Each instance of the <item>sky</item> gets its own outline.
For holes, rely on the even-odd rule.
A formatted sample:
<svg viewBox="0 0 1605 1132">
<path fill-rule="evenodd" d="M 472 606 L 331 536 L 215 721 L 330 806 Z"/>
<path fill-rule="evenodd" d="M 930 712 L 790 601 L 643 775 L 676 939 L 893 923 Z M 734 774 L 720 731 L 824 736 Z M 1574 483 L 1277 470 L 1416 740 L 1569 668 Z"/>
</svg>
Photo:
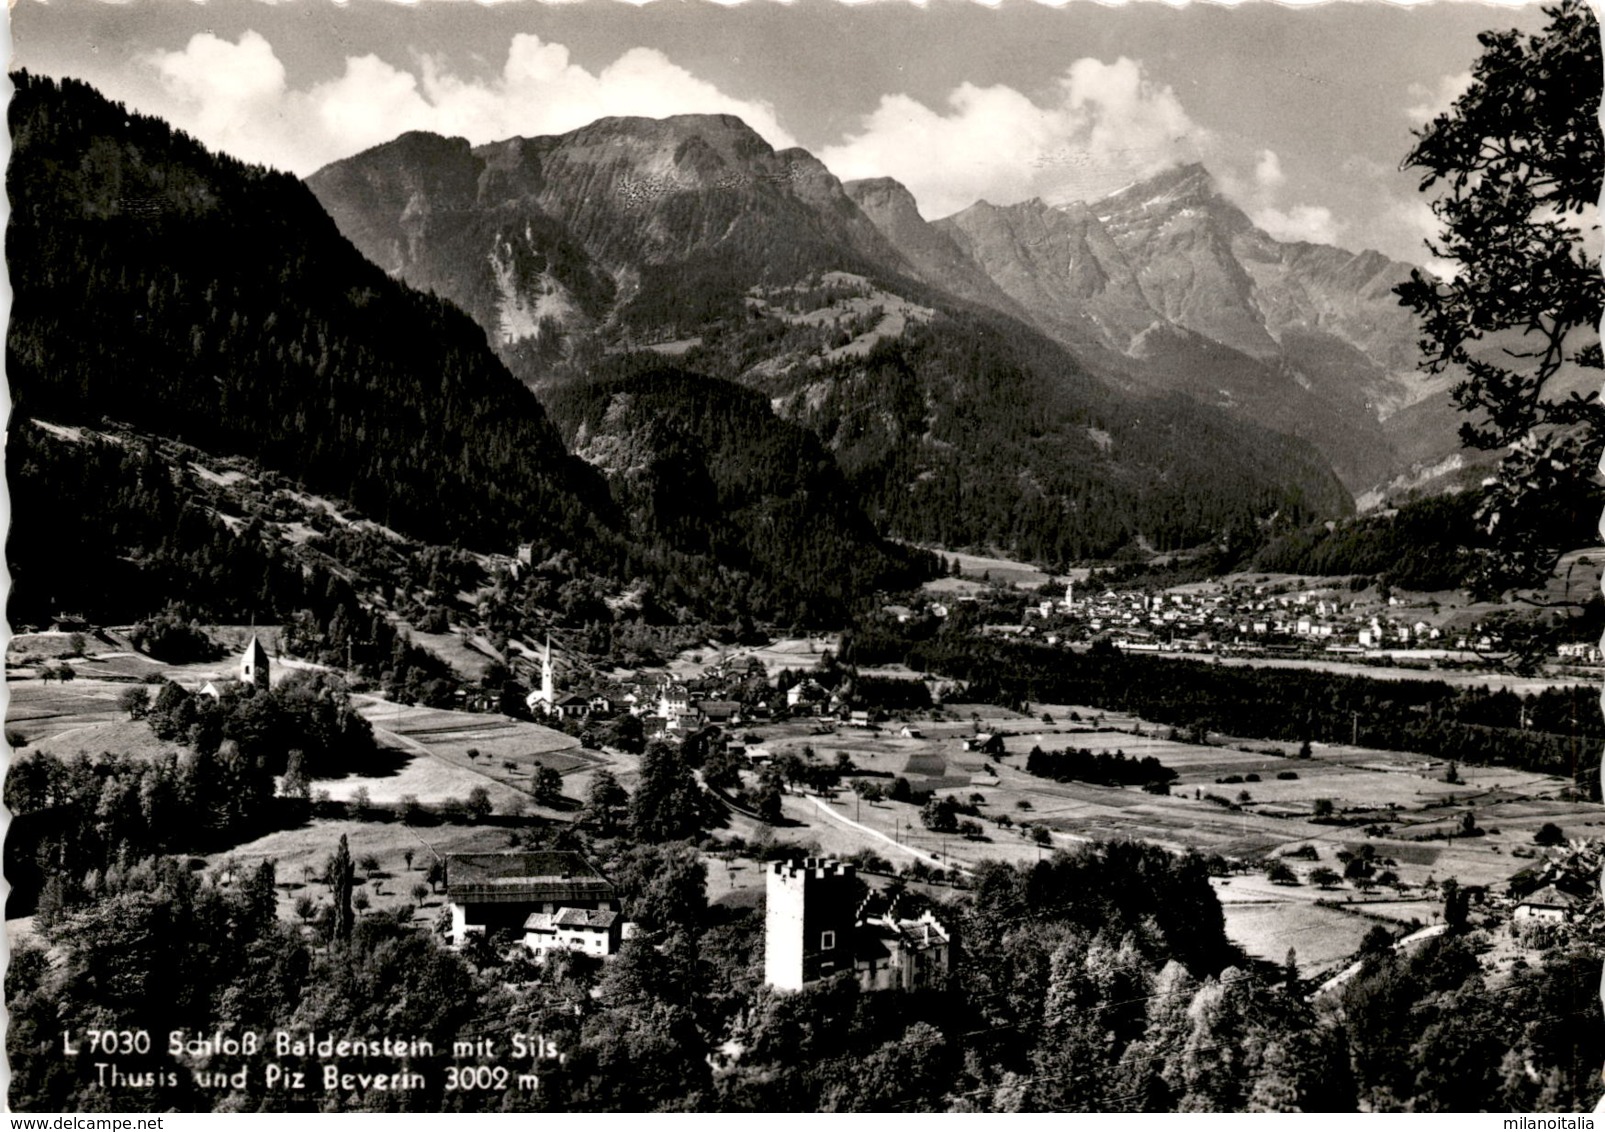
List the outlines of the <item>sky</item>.
<svg viewBox="0 0 1605 1132">
<path fill-rule="evenodd" d="M 803 145 L 843 179 L 890 175 L 906 184 L 930 220 L 982 201 L 1091 200 L 1178 162 L 1202 161 L 1225 193 L 1271 235 L 1380 251 L 1408 263 L 1427 263 L 1432 219 L 1416 175 L 1399 168 L 1417 128 L 1464 89 L 1486 28 L 1539 29 L 1546 20 L 1535 4 L 1334 2 L 1316 5 L 1106 4 L 1075 0 L 1053 7 L 1028 0 L 843 3 L 838 0 L 754 0 L 735 6 L 700 0 L 500 0 L 205 0 L 16 0 L 11 11 L 13 67 L 84 79 L 135 109 L 163 117 L 216 149 L 303 175 L 414 128 L 485 141 L 565 132 L 607 115 L 738 114 L 776 148 Z"/>
</svg>

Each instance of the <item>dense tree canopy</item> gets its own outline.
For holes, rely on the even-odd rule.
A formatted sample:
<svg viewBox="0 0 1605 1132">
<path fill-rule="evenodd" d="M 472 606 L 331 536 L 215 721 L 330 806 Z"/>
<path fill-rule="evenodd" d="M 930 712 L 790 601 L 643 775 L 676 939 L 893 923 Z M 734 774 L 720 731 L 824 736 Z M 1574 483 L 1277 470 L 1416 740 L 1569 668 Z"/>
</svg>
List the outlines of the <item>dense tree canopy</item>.
<svg viewBox="0 0 1605 1132">
<path fill-rule="evenodd" d="M 1602 366 L 1597 330 L 1605 300 L 1598 243 L 1597 209 L 1605 160 L 1599 121 L 1602 75 L 1599 25 L 1588 3 L 1566 0 L 1546 12 L 1552 21 L 1537 35 L 1525 37 L 1515 31 L 1483 33 L 1470 88 L 1420 133 L 1404 165 L 1423 171 L 1422 191 L 1438 191 L 1432 206 L 1442 230 L 1431 252 L 1454 266 L 1452 278 L 1438 278 L 1417 270 L 1398 293 L 1422 318 L 1424 369 L 1462 373 L 1453 395 L 1472 418 L 1462 426 L 1462 439 L 1473 447 L 1508 451 L 1479 516 L 1497 543 L 1484 562 L 1482 585 L 1494 591 L 1535 584 L 1548 576 L 1557 553 L 1573 547 L 1578 509 L 1597 515 L 1600 501 L 1592 485 L 1605 423 L 1597 391 L 1577 389 L 1576 370 Z"/>
</svg>

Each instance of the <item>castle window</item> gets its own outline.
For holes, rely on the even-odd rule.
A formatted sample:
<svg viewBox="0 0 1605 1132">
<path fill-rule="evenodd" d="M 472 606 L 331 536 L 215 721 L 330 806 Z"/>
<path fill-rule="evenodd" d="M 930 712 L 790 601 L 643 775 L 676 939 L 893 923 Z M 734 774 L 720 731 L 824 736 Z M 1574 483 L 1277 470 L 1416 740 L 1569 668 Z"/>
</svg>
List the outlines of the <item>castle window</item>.
<svg viewBox="0 0 1605 1132">
<path fill-rule="evenodd" d="M 836 933 L 833 931 L 824 931 L 821 936 L 821 950 L 831 950 L 835 948 L 836 940 Z"/>
</svg>

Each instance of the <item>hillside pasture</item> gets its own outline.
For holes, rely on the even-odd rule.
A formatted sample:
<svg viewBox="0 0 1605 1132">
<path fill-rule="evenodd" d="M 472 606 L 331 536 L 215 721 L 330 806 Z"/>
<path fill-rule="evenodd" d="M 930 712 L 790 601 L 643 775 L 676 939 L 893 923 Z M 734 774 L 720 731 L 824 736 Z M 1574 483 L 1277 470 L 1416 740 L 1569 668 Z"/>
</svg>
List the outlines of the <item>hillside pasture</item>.
<svg viewBox="0 0 1605 1132">
<path fill-rule="evenodd" d="M 1250 955 L 1260 959 L 1279 963 L 1284 961 L 1290 948 L 1295 952 L 1301 973 L 1307 976 L 1343 962 L 1355 952 L 1366 935 L 1376 924 L 1366 918 L 1302 901 L 1261 902 L 1257 901 L 1232 902 L 1226 890 L 1216 888 L 1221 899 L 1228 937 Z"/>
<path fill-rule="evenodd" d="M 93 651 L 104 642 L 98 641 L 94 631 L 79 633 L 43 631 L 15 634 L 8 643 L 6 655 L 7 663 L 13 665 L 22 663 L 25 656 L 56 660 L 73 654 L 72 638 L 76 636 L 83 638 L 87 651 Z"/>
<path fill-rule="evenodd" d="M 516 848 L 516 838 L 505 827 L 441 826 L 415 830 L 398 822 L 376 823 L 353 820 L 317 820 L 296 829 L 281 830 L 205 858 L 209 871 L 224 870 L 231 861 L 241 878 L 263 860 L 274 860 L 278 885 L 277 915 L 287 922 L 300 922 L 294 907 L 299 896 L 308 895 L 319 907 L 330 904 L 329 887 L 320 880 L 342 834 L 346 835 L 353 862 L 371 854 L 379 860 L 380 868 L 373 876 L 358 868 L 355 886 L 367 890 L 371 904 L 369 913 L 414 903 L 410 891 L 415 884 L 426 883 L 427 870 L 434 856 L 457 852 L 494 852 Z M 423 925 L 434 923 L 445 904 L 444 890 L 432 892 L 414 912 L 414 922 Z M 410 850 L 415 854 L 410 869 L 403 854 Z"/>
<path fill-rule="evenodd" d="M 6 728 L 18 731 L 33 744 L 62 733 L 92 725 L 113 723 L 127 718 L 115 705 L 125 685 L 86 680 L 76 680 L 67 684 L 12 680 L 8 683 L 9 703 L 6 715 Z"/>
<path fill-rule="evenodd" d="M 812 636 L 779 638 L 759 647 L 741 645 L 723 646 L 710 642 L 706 646 L 684 651 L 675 657 L 662 674 L 678 680 L 694 679 L 701 676 L 707 667 L 721 660 L 738 669 L 743 668 L 751 658 L 757 658 L 772 676 L 783 669 L 806 670 L 816 667 L 825 652 L 836 653 L 841 641 L 836 634 L 817 634 Z"/>
<path fill-rule="evenodd" d="M 413 643 L 443 660 L 461 677 L 476 681 L 482 678 L 491 663 L 505 659 L 496 656 L 490 649 L 488 642 L 461 632 L 425 633 L 403 622 Z"/>
<path fill-rule="evenodd" d="M 526 792 L 470 767 L 382 740 L 379 756 L 372 770 L 335 779 L 319 779 L 312 784 L 315 790 L 325 792 L 332 801 L 350 802 L 360 790 L 365 790 L 370 801 L 377 805 L 396 805 L 409 795 L 425 805 L 436 806 L 450 799 L 464 801 L 475 787 L 485 787 L 496 812 L 507 813 L 514 806 L 528 801 Z"/>
<path fill-rule="evenodd" d="M 1001 557 L 955 551 L 937 550 L 942 556 L 958 562 L 962 579 L 974 581 L 985 576 L 987 581 L 1022 588 L 1036 588 L 1055 579 L 1035 565 Z M 931 592 L 965 592 L 971 588 L 952 586 L 953 579 L 938 579 L 925 585 Z"/>
<path fill-rule="evenodd" d="M 122 755 L 137 759 L 155 759 L 182 753 L 183 748 L 172 742 L 158 739 L 147 723 L 123 718 L 106 722 L 90 723 L 68 728 L 32 743 L 28 749 L 63 760 L 85 753 L 93 756 L 105 753 Z"/>
<path fill-rule="evenodd" d="M 172 671 L 171 666 L 135 652 L 108 652 L 70 661 L 79 679 L 113 680 L 128 683 L 141 683 L 153 675 L 169 676 Z"/>
</svg>

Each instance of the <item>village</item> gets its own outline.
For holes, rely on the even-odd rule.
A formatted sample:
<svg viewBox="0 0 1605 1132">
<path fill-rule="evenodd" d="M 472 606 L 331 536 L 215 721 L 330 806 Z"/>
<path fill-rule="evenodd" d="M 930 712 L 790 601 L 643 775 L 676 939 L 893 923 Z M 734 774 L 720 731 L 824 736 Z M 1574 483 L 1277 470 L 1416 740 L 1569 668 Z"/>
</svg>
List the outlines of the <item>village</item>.
<svg viewBox="0 0 1605 1132">
<path fill-rule="evenodd" d="M 953 578 L 927 587 L 924 602 L 887 605 L 885 612 L 903 622 L 921 618 L 946 619 L 961 602 L 987 609 L 988 630 L 1070 647 L 1104 639 L 1123 651 L 1201 654 L 1225 657 L 1315 660 L 1373 665 L 1487 668 L 1491 658 L 1507 652 L 1507 618 L 1498 604 L 1469 602 L 1463 594 L 1394 592 L 1386 586 L 1334 584 L 1343 580 L 1283 575 L 1239 575 L 1164 588 L 1105 586 L 1081 569 L 1062 581 L 1035 571 L 1021 573 L 1018 564 L 1000 563 L 999 574 L 1011 584 L 983 586 Z M 1598 667 L 1602 661 L 1598 642 L 1579 639 L 1558 642 L 1550 658 L 1557 665 Z M 1596 559 L 1577 551 L 1571 564 L 1583 568 L 1575 585 L 1584 590 Z"/>
</svg>

